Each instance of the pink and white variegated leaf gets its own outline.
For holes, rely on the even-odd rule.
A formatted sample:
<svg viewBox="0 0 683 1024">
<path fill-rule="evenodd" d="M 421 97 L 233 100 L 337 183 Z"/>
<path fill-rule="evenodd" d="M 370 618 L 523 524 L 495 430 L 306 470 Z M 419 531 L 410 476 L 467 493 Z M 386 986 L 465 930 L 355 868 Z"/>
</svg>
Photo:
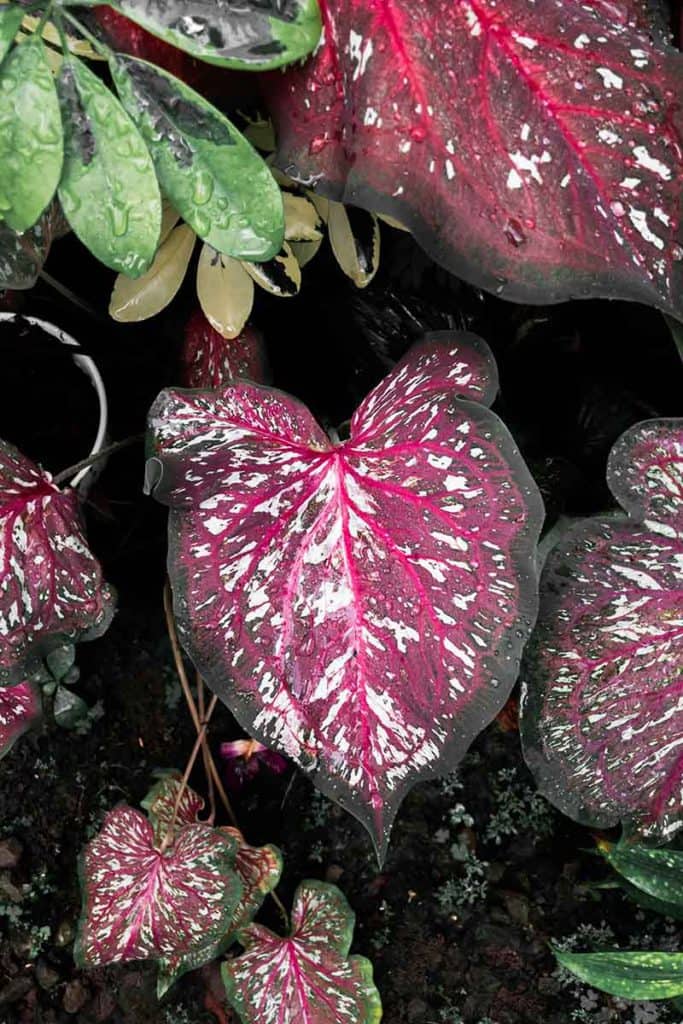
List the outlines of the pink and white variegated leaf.
<svg viewBox="0 0 683 1024">
<path fill-rule="evenodd" d="M 156 843 L 152 826 L 140 811 L 122 805 L 109 812 L 99 833 L 85 848 L 81 865 L 83 906 L 74 956 L 83 967 L 141 959 L 160 959 L 192 953 L 216 940 L 227 931 L 242 891 L 242 883 L 233 869 L 237 843 L 234 838 L 204 825 L 185 825 L 165 851 Z"/>
<path fill-rule="evenodd" d="M 103 579 L 100 566 L 88 547 L 81 526 L 77 496 L 72 490 L 59 490 L 49 475 L 8 443 L 0 441 L 0 685 L 19 681 L 39 666 L 41 657 L 59 645 L 101 635 L 107 629 L 113 615 L 114 601 L 112 592 Z"/>
<path fill-rule="evenodd" d="M 518 302 L 546 303 L 595 296 L 629 299 L 654 304 L 679 316 L 683 313 L 682 140 L 683 56 L 651 31 L 641 3 L 503 0 L 320 0 L 324 30 L 321 44 L 308 62 L 267 78 L 267 96 L 278 134 L 277 164 L 291 176 L 340 201 L 392 216 L 410 229 L 429 254 L 461 278 Z"/>
<path fill-rule="evenodd" d="M 242 882 L 242 894 L 232 916 L 229 927 L 224 935 L 202 947 L 194 949 L 188 954 L 178 954 L 160 960 L 156 994 L 161 998 L 182 975 L 216 959 L 234 942 L 238 931 L 250 923 L 260 907 L 267 893 L 273 890 L 279 881 L 282 869 L 282 855 L 275 846 L 253 847 L 247 845 L 241 832 L 237 828 L 226 827 L 220 830 L 234 838 L 238 845 L 234 865 L 236 873 Z"/>
<path fill-rule="evenodd" d="M 176 832 L 185 825 L 194 825 L 199 823 L 199 816 L 204 807 L 204 799 L 188 786 L 184 786 L 176 812 L 176 801 L 181 790 L 182 774 L 173 770 L 160 774 L 158 780 L 140 803 L 146 812 L 153 829 L 156 843 L 162 843 L 173 821 Z"/>
<path fill-rule="evenodd" d="M 32 726 L 35 721 L 40 717 L 42 707 L 40 689 L 34 682 L 28 680 L 17 684 L 0 688 L 0 759 L 7 754 L 17 739 Z"/>
<path fill-rule="evenodd" d="M 590 519 L 572 528 L 548 557 L 541 579 L 539 620 L 525 656 L 522 731 L 526 759 L 542 792 L 565 813 L 586 824 L 605 828 L 621 821 L 627 830 L 645 838 L 667 839 L 683 825 L 683 418 L 645 421 L 629 429 L 615 444 L 608 463 L 608 484 L 626 514 Z"/>
<path fill-rule="evenodd" d="M 217 388 L 236 378 L 245 378 L 260 383 L 266 382 L 268 374 L 266 351 L 263 336 L 256 328 L 247 324 L 236 338 L 226 339 L 211 325 L 201 310 L 197 310 L 190 318 L 186 326 L 181 356 L 182 366 L 182 383 L 189 388 Z"/>
<path fill-rule="evenodd" d="M 181 640 L 202 675 L 229 706 L 247 732 L 296 761 L 323 791 L 350 809 L 368 827 L 382 856 L 395 812 L 407 788 L 457 762 L 479 730 L 499 712 L 515 680 L 520 652 L 536 615 L 535 545 L 542 517 L 541 498 L 505 427 L 485 405 L 495 394 L 495 367 L 484 343 L 470 335 L 444 331 L 417 345 L 358 407 L 347 442 L 331 442 L 301 402 L 274 390 L 238 382 L 217 392 L 163 391 L 150 412 L 152 458 L 148 462 L 148 488 L 169 507 L 169 568 Z"/>
<path fill-rule="evenodd" d="M 364 957 L 348 955 L 353 933 L 355 917 L 342 893 L 334 885 L 307 880 L 299 886 L 294 898 L 291 933 L 284 939 L 261 925 L 252 924 L 239 933 L 239 940 L 245 949 L 244 955 L 223 964 L 222 973 L 229 1001 L 246 1024 L 379 1024 L 382 1012 L 379 995 L 373 981 L 371 963 Z"/>
</svg>

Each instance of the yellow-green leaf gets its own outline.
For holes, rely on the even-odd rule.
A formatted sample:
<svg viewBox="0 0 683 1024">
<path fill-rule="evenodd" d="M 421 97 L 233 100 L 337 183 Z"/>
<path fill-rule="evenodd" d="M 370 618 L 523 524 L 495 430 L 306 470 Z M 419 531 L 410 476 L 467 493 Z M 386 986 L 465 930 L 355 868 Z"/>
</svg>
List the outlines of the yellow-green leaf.
<svg viewBox="0 0 683 1024">
<path fill-rule="evenodd" d="M 121 274 L 117 277 L 110 301 L 109 312 L 113 319 L 122 322 L 138 322 L 154 316 L 171 302 L 183 281 L 192 253 L 196 236 L 188 225 L 183 224 L 173 229 L 164 243 L 160 247 L 150 268 L 141 278 L 133 279 Z"/>
<path fill-rule="evenodd" d="M 231 339 L 238 336 L 250 314 L 254 298 L 254 283 L 241 262 L 217 252 L 205 243 L 201 250 L 197 272 L 197 293 L 202 310 L 213 328 L 226 338 Z"/>
</svg>

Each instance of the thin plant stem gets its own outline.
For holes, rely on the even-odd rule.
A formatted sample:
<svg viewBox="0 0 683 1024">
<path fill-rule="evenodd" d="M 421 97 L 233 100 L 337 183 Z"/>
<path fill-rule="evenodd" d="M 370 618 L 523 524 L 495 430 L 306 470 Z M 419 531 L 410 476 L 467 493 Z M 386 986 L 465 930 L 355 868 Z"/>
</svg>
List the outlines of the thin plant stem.
<svg viewBox="0 0 683 1024">
<path fill-rule="evenodd" d="M 187 784 L 198 754 L 203 744 L 208 724 L 218 699 L 215 694 L 210 703 L 205 720 L 201 724 L 193 749 L 187 763 L 174 804 L 172 817 L 160 848 L 160 853 L 164 853 L 173 840 L 173 835 L 181 800 L 187 788 Z"/>
<path fill-rule="evenodd" d="M 114 443 L 106 447 L 75 464 L 61 471 L 53 477 L 53 483 L 58 485 L 73 477 L 81 470 L 92 465 L 101 459 L 106 457 L 135 443 L 143 438 L 144 434 L 139 434 Z"/>
<path fill-rule="evenodd" d="M 83 25 L 82 22 L 67 10 L 61 7 L 61 15 L 65 18 L 90 42 L 94 49 L 107 59 L 112 56 L 113 50 L 100 40 Z"/>
<path fill-rule="evenodd" d="M 170 585 L 167 579 L 164 587 L 163 596 L 163 601 L 167 630 L 171 646 L 175 666 L 189 711 L 197 732 L 202 728 L 196 704 L 193 697 L 185 668 L 175 625 L 172 604 Z"/>
<path fill-rule="evenodd" d="M 209 806 L 209 822 L 212 826 L 215 820 L 216 812 L 215 789 L 213 778 L 210 771 L 208 742 L 201 745 L 204 765 L 204 769 L 208 784 Z M 196 683 L 198 698 L 198 710 L 201 721 L 205 721 L 205 688 L 203 680 L 199 673 L 196 674 Z"/>
</svg>

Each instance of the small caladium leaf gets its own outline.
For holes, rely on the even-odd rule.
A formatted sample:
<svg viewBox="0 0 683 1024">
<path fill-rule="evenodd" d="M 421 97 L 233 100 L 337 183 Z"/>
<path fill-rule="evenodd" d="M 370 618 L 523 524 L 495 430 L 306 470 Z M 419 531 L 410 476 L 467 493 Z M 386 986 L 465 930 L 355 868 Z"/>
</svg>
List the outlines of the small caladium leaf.
<svg viewBox="0 0 683 1024">
<path fill-rule="evenodd" d="M 487 408 L 497 389 L 495 365 L 486 345 L 472 335 L 443 331 L 414 348 L 355 411 L 348 442 L 331 442 L 304 406 L 285 394 L 240 381 L 215 392 L 163 391 L 152 408 L 147 487 L 171 507 L 169 567 L 181 640 L 204 678 L 229 705 L 248 734 L 296 761 L 324 792 L 346 805 L 371 831 L 380 852 L 385 850 L 390 825 L 404 793 L 416 781 L 436 774 L 459 760 L 476 734 L 501 709 L 516 678 L 518 658 L 536 612 L 535 545 L 542 517 L 541 499 L 505 427 Z"/>
<path fill-rule="evenodd" d="M 181 356 L 183 385 L 192 388 L 218 388 L 237 378 L 244 378 L 263 384 L 267 375 L 267 362 L 263 335 L 253 327 L 247 326 L 233 339 L 226 339 L 210 324 L 201 310 L 196 310 L 186 325 Z"/>
<path fill-rule="evenodd" d="M 173 821 L 177 798 L 181 788 L 182 777 L 180 773 L 174 771 L 161 774 L 158 780 L 141 802 L 141 806 L 145 809 L 154 833 L 155 841 L 158 845 L 163 841 Z M 199 816 L 204 807 L 204 800 L 187 785 L 182 792 L 175 819 L 175 826 L 177 830 L 186 825 L 194 825 L 199 823 Z"/>
<path fill-rule="evenodd" d="M 209 323 L 222 337 L 230 340 L 235 339 L 240 335 L 252 310 L 254 298 L 254 284 L 243 263 L 220 253 L 205 244 L 201 250 L 197 268 L 196 283 L 198 299 L 202 310 Z"/>
<path fill-rule="evenodd" d="M 526 687 L 521 728 L 526 758 L 541 791 L 564 812 L 584 823 L 604 828 L 622 821 L 629 832 L 662 839 L 670 836 L 683 824 L 683 757 L 680 750 L 683 716 L 676 700 L 683 664 L 683 419 L 645 421 L 628 430 L 615 444 L 608 463 L 608 484 L 626 515 L 590 519 L 570 529 L 547 558 L 541 580 L 539 621 L 528 649 L 522 674 Z"/>
<path fill-rule="evenodd" d="M 41 39 L 36 36 L 15 47 L 0 66 L 0 215 L 9 227 L 18 232 L 24 232 L 36 222 L 54 196 L 60 177 L 63 159 L 62 123 L 54 80 L 47 61 L 45 47 Z"/>
<path fill-rule="evenodd" d="M 283 198 L 273 176 L 261 157 L 226 117 L 200 95 L 178 79 L 151 64 L 129 56 L 115 55 L 110 61 L 111 73 L 123 104 L 139 126 L 152 154 L 161 187 L 184 219 L 204 241 L 220 252 L 242 259 L 266 260 L 278 253 L 284 234 Z"/>
<path fill-rule="evenodd" d="M 48 255 L 53 240 L 70 230 L 63 217 L 59 203 L 55 200 L 47 208 L 33 226 L 23 233 L 16 232 L 0 221 L 0 289 L 25 290 L 32 288 L 35 283 Z"/>
<path fill-rule="evenodd" d="M 28 680 L 12 686 L 0 687 L 0 759 L 6 755 L 19 737 L 28 730 L 41 713 L 40 688 L 33 681 Z"/>
<path fill-rule="evenodd" d="M 559 963 L 589 985 L 613 995 L 630 1000 L 649 1000 L 670 999 L 683 995 L 683 953 L 651 952 L 619 952 L 575 953 L 555 950 L 555 955 Z"/>
<path fill-rule="evenodd" d="M 242 891 L 241 882 L 233 870 L 236 848 L 235 838 L 203 825 L 187 825 L 180 829 L 172 844 L 163 852 L 156 843 L 152 826 L 143 814 L 130 807 L 120 806 L 109 813 L 100 832 L 85 848 L 81 868 L 83 906 L 74 955 L 81 967 L 140 959 L 161 959 L 189 953 L 214 941 L 226 932 Z"/>
<path fill-rule="evenodd" d="M 277 163 L 300 182 L 313 183 L 332 198 L 390 216 L 410 228 L 427 253 L 461 278 L 516 301 L 542 303 L 594 296 L 633 299 L 683 314 L 683 243 L 681 209 L 683 54 L 652 37 L 637 3 L 534 4 L 521 0 L 474 0 L 445 4 L 440 0 L 386 0 L 321 0 L 324 24 L 323 42 L 309 62 L 269 78 L 268 98 L 278 137 Z"/>
<path fill-rule="evenodd" d="M 39 665 L 41 656 L 64 643 L 93 638 L 103 633 L 111 621 L 114 603 L 112 591 L 103 580 L 100 566 L 87 546 L 80 521 L 77 495 L 71 490 L 60 491 L 52 482 L 50 476 L 6 442 L 0 442 L 0 685 L 20 680 Z"/>
<path fill-rule="evenodd" d="M 317 0 L 247 0 L 239 3 L 217 4 L 212 0 L 176 0 L 162 5 L 151 0 L 115 0 L 110 6 L 175 47 L 207 62 L 237 69 L 260 70 L 278 67 L 304 57 L 313 50 L 320 37 L 321 23 Z"/>
<path fill-rule="evenodd" d="M 373 982 L 371 961 L 359 956 L 348 957 L 355 918 L 345 898 L 335 886 L 320 882 L 306 881 L 299 886 L 294 898 L 291 934 L 283 939 L 261 925 L 251 924 L 240 933 L 239 941 L 245 948 L 244 955 L 223 964 L 222 972 L 229 1001 L 245 1024 L 258 1024 L 269 1019 L 284 1024 L 378 1024 L 382 1013 L 379 995 Z"/>
<path fill-rule="evenodd" d="M 112 318 L 120 322 L 138 322 L 150 318 L 160 312 L 173 300 L 184 280 L 196 241 L 196 235 L 188 225 L 182 224 L 172 229 L 159 248 L 150 268 L 143 276 L 135 279 L 121 273 L 116 279 L 110 300 L 109 313 Z"/>
<path fill-rule="evenodd" d="M 0 62 L 4 59 L 15 38 L 20 27 L 24 16 L 24 12 L 21 6 L 17 4 L 15 5 L 8 5 L 0 7 Z"/>
<path fill-rule="evenodd" d="M 63 60 L 58 82 L 58 88 L 65 134 L 65 158 L 59 193 L 64 212 L 72 228 L 86 247 L 106 266 L 135 278 L 147 271 L 155 255 L 161 227 L 161 199 L 153 165 L 144 142 L 132 121 L 113 95 L 84 63 L 71 55 Z"/>
<path fill-rule="evenodd" d="M 630 883 L 649 895 L 666 904 L 678 904 L 679 910 L 683 912 L 683 852 L 669 849 L 658 849 L 625 842 L 614 844 L 604 841 L 598 841 L 598 849 L 610 865 Z"/>
</svg>

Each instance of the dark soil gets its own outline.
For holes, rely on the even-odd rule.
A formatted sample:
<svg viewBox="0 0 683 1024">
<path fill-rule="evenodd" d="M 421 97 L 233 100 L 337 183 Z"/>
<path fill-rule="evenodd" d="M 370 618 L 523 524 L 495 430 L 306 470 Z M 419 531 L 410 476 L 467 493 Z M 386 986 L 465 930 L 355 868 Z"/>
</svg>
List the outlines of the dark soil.
<svg viewBox="0 0 683 1024">
<path fill-rule="evenodd" d="M 237 812 L 249 841 L 278 843 L 286 859 L 281 894 L 286 903 L 302 877 L 326 878 L 340 884 L 357 913 L 355 950 L 372 958 L 388 1024 L 632 1022 L 675 1020 L 675 1013 L 637 1008 L 594 994 L 558 972 L 548 942 L 568 938 L 579 949 L 606 943 L 681 947 L 672 925 L 638 910 L 618 890 L 595 887 L 610 874 L 593 853 L 591 833 L 564 819 L 535 794 L 521 758 L 513 706 L 481 736 L 455 776 L 415 787 L 398 816 L 386 865 L 378 871 L 367 836 L 352 818 L 317 794 L 302 774 L 269 775 L 265 768 L 237 799 Z M 232 1021 L 212 967 L 185 976 L 158 1005 L 153 968 L 145 964 L 82 972 L 72 964 L 72 941 L 79 910 L 76 858 L 112 805 L 142 799 L 157 768 L 184 766 L 195 736 L 175 678 L 161 607 L 165 552 L 165 510 L 141 494 L 143 451 L 138 443 L 110 459 L 84 506 L 90 540 L 119 594 L 119 612 L 106 636 L 78 649 L 79 693 L 103 712 L 83 736 L 60 729 L 49 721 L 17 743 L 0 768 L 0 1024 L 96 1024 L 195 1024 Z M 340 423 L 424 327 L 467 326 L 489 340 L 499 362 L 502 390 L 496 408 L 513 432 L 545 496 L 549 520 L 601 511 L 611 502 L 604 481 L 605 458 L 614 440 L 629 424 L 654 415 L 681 415 L 682 366 L 662 316 L 639 306 L 605 302 L 571 303 L 551 308 L 513 306 L 463 286 L 430 264 L 408 238 L 386 228 L 382 271 L 370 288 L 358 294 L 324 252 L 305 270 L 302 295 L 287 301 L 258 297 L 254 321 L 266 335 L 275 384 L 303 398 L 325 423 Z M 176 360 L 183 325 L 194 304 L 191 279 L 169 310 L 148 324 L 122 328 L 105 319 L 111 273 L 93 264 L 72 237 L 56 244 L 47 269 L 101 315 L 88 316 L 42 283 L 22 298 L 24 311 L 51 319 L 72 332 L 97 361 L 109 388 L 112 440 L 141 433 L 149 404 L 163 386 L 177 382 Z M 46 403 L 44 383 L 6 381 L 2 422 L 25 423 L 28 408 L 43 425 L 13 442 L 32 446 L 46 425 L 68 424 L 75 453 L 47 444 L 40 456 L 54 473 L 88 450 L 88 411 L 75 406 L 60 370 L 44 362 L 51 404 Z M 226 708 L 212 721 L 211 744 L 242 735 Z M 277 929 L 277 917 L 267 904 L 262 919 Z M 191 779 L 199 791 L 206 789 L 200 771 Z"/>
</svg>

